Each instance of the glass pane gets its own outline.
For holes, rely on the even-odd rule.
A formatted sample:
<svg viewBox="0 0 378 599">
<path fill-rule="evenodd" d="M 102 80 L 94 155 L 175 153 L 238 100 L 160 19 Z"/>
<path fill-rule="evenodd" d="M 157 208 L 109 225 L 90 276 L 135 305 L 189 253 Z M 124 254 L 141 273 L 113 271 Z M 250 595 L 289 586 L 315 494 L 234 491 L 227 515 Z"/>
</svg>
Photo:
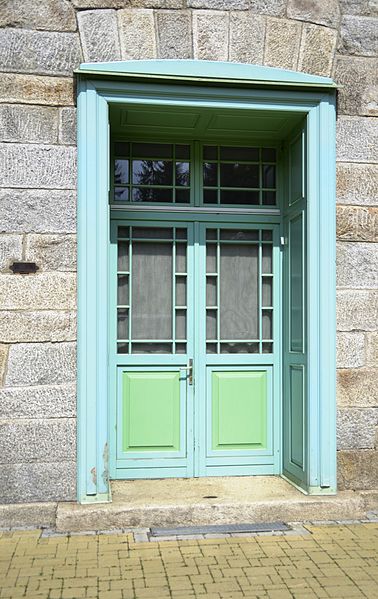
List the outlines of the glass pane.
<svg viewBox="0 0 378 599">
<path fill-rule="evenodd" d="M 262 194 L 262 203 L 265 205 L 275 205 L 276 203 L 276 192 L 274 191 L 263 191 Z"/>
<path fill-rule="evenodd" d="M 114 200 L 117 201 L 129 201 L 129 192 L 128 188 L 117 188 L 117 186 L 114 190 Z"/>
<path fill-rule="evenodd" d="M 114 145 L 114 154 L 117 156 L 123 156 L 128 157 L 130 153 L 130 144 L 126 142 L 116 142 Z"/>
<path fill-rule="evenodd" d="M 176 353 L 181 354 L 185 354 L 186 352 L 186 343 L 176 343 Z"/>
<path fill-rule="evenodd" d="M 203 185 L 205 186 L 216 187 L 218 183 L 217 173 L 218 169 L 218 165 L 215 163 L 204 163 L 203 166 Z"/>
<path fill-rule="evenodd" d="M 121 238 L 129 238 L 130 232 L 130 228 L 128 227 L 118 227 L 118 237 Z"/>
<path fill-rule="evenodd" d="M 265 342 L 263 342 L 262 345 L 262 353 L 273 353 L 273 343 Z"/>
<path fill-rule="evenodd" d="M 271 274 L 272 272 L 272 246 L 270 245 L 264 244 L 262 247 L 262 272 L 267 274 Z"/>
<path fill-rule="evenodd" d="M 259 165 L 240 164 L 238 163 L 231 164 L 227 163 L 225 165 L 223 162 L 220 166 L 220 185 L 226 187 L 259 187 Z"/>
<path fill-rule="evenodd" d="M 224 191 L 222 189 L 220 200 L 222 204 L 244 204 L 259 205 L 259 191 L 240 191 L 242 190 Z"/>
<path fill-rule="evenodd" d="M 128 286 L 129 276 L 127 275 L 118 275 L 118 288 L 117 301 L 118 305 L 128 305 L 129 303 L 129 284 Z"/>
<path fill-rule="evenodd" d="M 217 238 L 217 229 L 206 228 L 206 240 L 216 240 Z"/>
<path fill-rule="evenodd" d="M 176 145 L 175 148 L 176 158 L 183 159 L 190 159 L 190 146 L 188 145 Z"/>
<path fill-rule="evenodd" d="M 175 198 L 176 203 L 190 203 L 190 191 L 185 189 L 176 189 Z"/>
<path fill-rule="evenodd" d="M 302 214 L 291 221 L 290 226 L 289 244 L 290 260 L 290 316 L 291 342 L 290 346 L 292 351 L 303 352 L 303 258 L 302 229 Z"/>
<path fill-rule="evenodd" d="M 206 313 L 206 339 L 208 340 L 212 340 L 217 338 L 217 311 L 213 310 L 207 310 Z"/>
<path fill-rule="evenodd" d="M 129 348 L 128 343 L 118 343 L 117 346 L 117 352 L 120 354 L 127 354 L 129 350 Z"/>
<path fill-rule="evenodd" d="M 218 200 L 218 192 L 215 190 L 204 190 L 203 195 L 205 204 L 217 204 Z"/>
<path fill-rule="evenodd" d="M 117 314 L 117 338 L 121 340 L 127 340 L 129 335 L 129 328 L 128 309 L 118 309 Z"/>
<path fill-rule="evenodd" d="M 272 310 L 263 310 L 262 313 L 262 338 L 265 339 L 272 339 L 273 335 L 273 328 L 272 324 L 273 318 L 273 314 Z"/>
<path fill-rule="evenodd" d="M 220 147 L 220 160 L 228 160 L 251 161 L 259 161 L 259 148 L 239 147 Z"/>
<path fill-rule="evenodd" d="M 217 304 L 217 278 L 215 277 L 207 277 L 206 282 L 206 305 L 209 306 L 216 306 Z"/>
<path fill-rule="evenodd" d="M 259 319 L 258 280 L 259 276 L 258 267 L 258 245 L 237 244 L 227 245 L 222 244 L 220 255 L 220 327 L 221 339 L 259 339 Z"/>
<path fill-rule="evenodd" d="M 177 243 L 176 246 L 176 272 L 182 273 L 186 272 L 186 244 L 182 243 Z"/>
<path fill-rule="evenodd" d="M 134 143 L 132 146 L 132 150 L 133 156 L 137 157 L 156 158 L 172 158 L 172 144 L 144 143 Z"/>
<path fill-rule="evenodd" d="M 184 276 L 176 276 L 176 305 L 177 307 L 182 306 L 186 306 L 186 277 Z"/>
<path fill-rule="evenodd" d="M 217 352 L 217 344 L 215 343 L 207 343 L 206 346 L 206 352 L 209 354 L 216 354 Z"/>
<path fill-rule="evenodd" d="M 276 149 L 274 148 L 262 148 L 261 153 L 261 157 L 263 161 L 275 162 L 276 160 Z"/>
<path fill-rule="evenodd" d="M 117 184 L 129 184 L 129 160 L 123 159 L 115 159 L 114 176 L 114 182 Z"/>
<path fill-rule="evenodd" d="M 172 202 L 172 189 L 135 188 L 133 190 L 132 200 L 135 202 Z"/>
<path fill-rule="evenodd" d="M 128 271 L 129 269 L 129 243 L 130 242 L 126 241 L 125 242 L 119 241 L 118 244 L 118 271 Z"/>
<path fill-rule="evenodd" d="M 179 186 L 189 186 L 190 184 L 190 166 L 189 162 L 177 162 L 176 165 L 176 185 Z"/>
<path fill-rule="evenodd" d="M 222 229 L 220 233 L 220 240 L 259 240 L 259 230 L 248 230 L 226 229 Z"/>
<path fill-rule="evenodd" d="M 268 188 L 275 188 L 276 186 L 276 169 L 275 165 L 263 165 L 263 181 L 262 186 Z"/>
<path fill-rule="evenodd" d="M 267 230 L 262 230 L 262 240 L 265 241 L 271 241 L 273 238 L 273 234 L 272 230 L 265 229 Z"/>
<path fill-rule="evenodd" d="M 206 160 L 217 160 L 217 146 L 204 146 L 203 151 L 203 158 Z"/>
<path fill-rule="evenodd" d="M 170 339 L 172 334 L 172 243 L 155 243 L 133 242 L 132 269 L 132 339 Z"/>
<path fill-rule="evenodd" d="M 177 228 L 176 231 L 176 239 L 187 239 L 187 229 L 185 228 Z"/>
<path fill-rule="evenodd" d="M 206 272 L 209 273 L 216 273 L 217 271 L 217 248 L 216 244 L 207 244 L 206 251 Z"/>
<path fill-rule="evenodd" d="M 173 181 L 173 164 L 171 161 L 133 160 L 132 163 L 132 175 L 133 183 L 139 185 L 172 185 Z"/>
<path fill-rule="evenodd" d="M 182 339 L 186 339 L 186 310 L 176 310 L 176 339 L 180 340 Z"/>
<path fill-rule="evenodd" d="M 173 239 L 173 232 L 172 228 L 164 227 L 133 227 L 132 230 L 133 239 Z"/>
<path fill-rule="evenodd" d="M 263 277 L 262 284 L 262 306 L 265 307 L 271 307 L 272 305 L 272 291 L 273 281 L 271 277 Z"/>
<path fill-rule="evenodd" d="M 259 353 L 259 343 L 220 343 L 221 353 Z"/>
<path fill-rule="evenodd" d="M 172 343 L 132 343 L 132 353 L 137 354 L 150 354 L 154 353 L 168 354 L 172 353 Z"/>
</svg>

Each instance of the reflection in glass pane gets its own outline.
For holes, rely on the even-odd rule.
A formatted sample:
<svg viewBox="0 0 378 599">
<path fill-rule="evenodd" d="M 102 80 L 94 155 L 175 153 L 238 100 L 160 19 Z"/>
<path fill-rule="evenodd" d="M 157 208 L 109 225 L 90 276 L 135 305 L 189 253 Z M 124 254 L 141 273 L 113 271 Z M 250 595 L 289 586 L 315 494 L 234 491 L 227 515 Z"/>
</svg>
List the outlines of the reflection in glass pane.
<svg viewBox="0 0 378 599">
<path fill-rule="evenodd" d="M 217 238 L 217 229 L 206 228 L 206 240 L 216 240 Z"/>
<path fill-rule="evenodd" d="M 262 249 L 262 272 L 266 274 L 271 274 L 272 272 L 272 245 L 268 244 L 263 244 Z"/>
<path fill-rule="evenodd" d="M 117 353 L 120 354 L 127 354 L 129 350 L 129 348 L 128 343 L 117 343 Z"/>
<path fill-rule="evenodd" d="M 233 342 L 231 343 L 220 343 L 220 349 L 221 353 L 259 353 L 259 343 L 239 343 Z"/>
<path fill-rule="evenodd" d="M 115 156 L 123 156 L 128 157 L 130 153 L 130 144 L 126 142 L 116 142 L 114 145 L 114 152 Z"/>
<path fill-rule="evenodd" d="M 176 189 L 175 198 L 176 203 L 190 203 L 190 190 L 188 189 Z"/>
<path fill-rule="evenodd" d="M 135 188 L 133 190 L 133 196 L 132 198 L 134 202 L 172 202 L 172 189 Z"/>
<path fill-rule="evenodd" d="M 186 310 L 176 310 L 176 339 L 180 340 L 185 339 L 186 339 Z"/>
<path fill-rule="evenodd" d="M 130 232 L 130 228 L 128 227 L 118 227 L 118 237 L 121 238 L 129 238 Z"/>
<path fill-rule="evenodd" d="M 172 243 L 157 243 L 133 242 L 132 268 L 132 339 L 170 339 L 172 335 Z"/>
<path fill-rule="evenodd" d="M 132 343 L 132 353 L 137 354 L 154 354 L 159 353 L 164 354 L 168 354 L 172 353 L 172 343 Z"/>
<path fill-rule="evenodd" d="M 129 184 L 129 160 L 123 159 L 116 159 L 114 169 L 114 182 L 117 184 Z"/>
<path fill-rule="evenodd" d="M 177 228 L 176 231 L 176 239 L 187 239 L 187 229 L 185 228 Z"/>
<path fill-rule="evenodd" d="M 177 307 L 182 306 L 186 306 L 186 276 L 176 276 L 176 305 Z"/>
<path fill-rule="evenodd" d="M 137 185 L 172 185 L 173 181 L 173 163 L 169 161 L 132 160 L 132 171 L 133 183 Z"/>
<path fill-rule="evenodd" d="M 186 352 L 186 343 L 176 343 L 176 353 L 181 354 L 185 354 Z"/>
<path fill-rule="evenodd" d="M 118 309 L 117 314 L 117 338 L 120 340 L 127 340 L 128 338 L 129 330 L 128 309 Z"/>
<path fill-rule="evenodd" d="M 268 188 L 275 188 L 276 186 L 276 169 L 275 165 L 263 165 L 263 181 L 262 186 Z"/>
<path fill-rule="evenodd" d="M 262 313 L 262 338 L 265 339 L 272 339 L 273 335 L 273 328 L 272 324 L 273 318 L 273 314 L 272 310 L 263 310 Z"/>
<path fill-rule="evenodd" d="M 217 177 L 218 165 L 215 163 L 206 163 L 206 161 L 203 165 L 203 185 L 206 186 L 212 187 L 216 187 L 218 183 L 218 175 Z"/>
<path fill-rule="evenodd" d="M 176 165 L 176 185 L 179 186 L 186 186 L 190 185 L 190 166 L 189 162 L 177 162 Z"/>
<path fill-rule="evenodd" d="M 217 311 L 213 310 L 206 310 L 206 339 L 208 340 L 212 340 L 217 338 Z"/>
<path fill-rule="evenodd" d="M 262 306 L 265 307 L 271 307 L 272 305 L 272 290 L 273 282 L 272 277 L 263 277 L 262 282 Z"/>
<path fill-rule="evenodd" d="M 206 189 L 208 190 L 204 190 L 203 195 L 205 204 L 217 204 L 218 198 L 218 192 L 215 190 L 210 190 Z"/>
<path fill-rule="evenodd" d="M 259 165 L 253 165 L 236 163 L 232 164 L 228 163 L 220 163 L 220 185 L 226 187 L 245 187 L 250 188 L 255 187 L 259 187 Z"/>
<path fill-rule="evenodd" d="M 262 353 L 273 353 L 273 343 L 267 342 L 263 342 L 262 345 Z"/>
<path fill-rule="evenodd" d="M 128 271 L 129 269 L 129 242 L 127 241 L 119 241 L 118 244 L 118 271 Z"/>
<path fill-rule="evenodd" d="M 114 200 L 117 201 L 129 201 L 129 192 L 128 188 L 117 188 L 117 186 L 114 190 Z"/>
<path fill-rule="evenodd" d="M 132 148 L 133 156 L 137 157 L 146 158 L 172 158 L 173 153 L 171 144 L 147 143 L 133 143 Z"/>
<path fill-rule="evenodd" d="M 225 191 L 221 190 L 221 198 L 220 200 L 222 204 L 244 204 L 259 205 L 259 191 L 243 191 L 239 190 Z"/>
<path fill-rule="evenodd" d="M 216 306 L 217 304 L 217 278 L 215 277 L 211 277 L 207 276 L 206 281 L 206 305 L 209 307 Z"/>
<path fill-rule="evenodd" d="M 129 276 L 127 275 L 118 275 L 118 284 L 117 303 L 118 305 L 122 305 L 124 306 L 129 304 L 129 284 L 128 286 Z"/>
<path fill-rule="evenodd" d="M 217 146 L 204 146 L 203 149 L 203 156 L 204 160 L 217 160 Z"/>
<path fill-rule="evenodd" d="M 275 205 L 276 203 L 276 192 L 274 191 L 263 191 L 262 194 L 262 203 L 265 205 Z"/>
<path fill-rule="evenodd" d="M 290 334 L 291 340 L 290 347 L 291 351 L 303 352 L 303 323 L 304 319 L 303 308 L 303 258 L 302 225 L 302 215 L 300 214 L 290 222 L 289 246 L 290 258 Z"/>
<path fill-rule="evenodd" d="M 220 233 L 220 240 L 244 240 L 248 241 L 253 240 L 259 240 L 259 230 L 248 230 L 226 229 L 222 229 Z"/>
<path fill-rule="evenodd" d="M 177 243 L 176 246 L 176 272 L 181 273 L 185 273 L 186 271 L 186 248 L 187 248 L 186 244 L 182 243 Z"/>
<path fill-rule="evenodd" d="M 259 271 L 258 264 L 258 245 L 240 244 L 235 244 L 229 245 L 221 244 L 220 257 L 220 329 L 221 339 L 259 339 L 259 295 L 258 288 Z"/>
<path fill-rule="evenodd" d="M 177 145 L 176 144 L 175 149 L 176 158 L 183 159 L 190 159 L 190 146 L 188 145 Z"/>
<path fill-rule="evenodd" d="M 276 149 L 274 148 L 262 148 L 261 153 L 261 155 L 262 161 L 275 162 L 276 160 Z"/>
<path fill-rule="evenodd" d="M 259 161 L 259 148 L 241 147 L 220 147 L 220 159 L 222 160 L 255 161 Z"/>
<path fill-rule="evenodd" d="M 217 271 L 217 248 L 216 244 L 207 244 L 206 251 L 206 272 L 209 273 L 216 273 Z"/>
</svg>

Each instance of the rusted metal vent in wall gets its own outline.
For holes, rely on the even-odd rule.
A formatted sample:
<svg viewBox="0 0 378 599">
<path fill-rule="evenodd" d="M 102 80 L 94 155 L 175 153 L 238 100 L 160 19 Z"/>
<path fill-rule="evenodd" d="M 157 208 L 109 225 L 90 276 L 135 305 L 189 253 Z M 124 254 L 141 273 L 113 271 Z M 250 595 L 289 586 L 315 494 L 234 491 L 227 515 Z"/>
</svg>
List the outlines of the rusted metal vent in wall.
<svg viewBox="0 0 378 599">
<path fill-rule="evenodd" d="M 282 522 L 274 522 L 272 523 L 252 523 L 232 524 L 214 525 L 194 526 L 170 528 L 151 528 L 150 536 L 154 537 L 163 536 L 187 535 L 218 534 L 228 534 L 270 532 L 291 530 L 291 527 Z"/>
</svg>

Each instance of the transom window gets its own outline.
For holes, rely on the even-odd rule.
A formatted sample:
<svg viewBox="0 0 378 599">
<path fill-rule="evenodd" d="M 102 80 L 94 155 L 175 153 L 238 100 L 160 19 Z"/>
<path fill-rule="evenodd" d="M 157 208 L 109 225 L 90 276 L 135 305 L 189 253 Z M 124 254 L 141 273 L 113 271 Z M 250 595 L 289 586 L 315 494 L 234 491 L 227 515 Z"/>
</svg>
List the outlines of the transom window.
<svg viewBox="0 0 378 599">
<path fill-rule="evenodd" d="M 193 163 L 194 148 L 189 144 L 122 142 L 114 143 L 113 180 L 113 201 L 118 204 L 131 203 L 180 204 L 236 206 L 276 206 L 276 149 L 265 147 L 201 145 L 201 159 L 196 167 Z"/>
</svg>

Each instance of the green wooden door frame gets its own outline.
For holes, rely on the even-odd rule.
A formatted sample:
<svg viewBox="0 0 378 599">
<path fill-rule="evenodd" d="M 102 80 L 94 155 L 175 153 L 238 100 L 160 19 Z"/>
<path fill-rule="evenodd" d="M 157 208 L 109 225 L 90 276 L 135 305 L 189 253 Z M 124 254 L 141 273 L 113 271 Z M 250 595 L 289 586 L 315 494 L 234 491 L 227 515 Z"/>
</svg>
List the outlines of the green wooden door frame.
<svg viewBox="0 0 378 599">
<path fill-rule="evenodd" d="M 283 112 L 305 115 L 307 140 L 306 157 L 308 207 L 307 212 L 307 337 L 308 359 L 307 469 L 304 490 L 309 493 L 334 493 L 336 489 L 335 310 L 335 86 L 331 79 L 264 67 L 202 61 L 132 61 L 128 62 L 85 64 L 78 71 L 78 372 L 78 442 L 77 495 L 80 502 L 111 501 L 108 466 L 109 446 L 108 398 L 110 393 L 108 372 L 109 238 L 109 108 L 116 103 L 147 106 L 198 107 L 237 111 L 246 116 L 248 111 Z"/>
</svg>

